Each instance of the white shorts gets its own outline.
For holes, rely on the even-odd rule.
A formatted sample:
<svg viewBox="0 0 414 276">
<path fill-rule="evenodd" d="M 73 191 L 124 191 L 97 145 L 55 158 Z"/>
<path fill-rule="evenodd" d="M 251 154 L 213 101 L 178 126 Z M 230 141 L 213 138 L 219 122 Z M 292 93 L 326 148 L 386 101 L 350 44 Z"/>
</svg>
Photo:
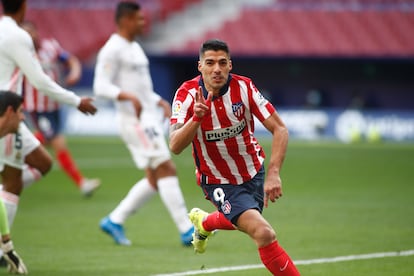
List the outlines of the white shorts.
<svg viewBox="0 0 414 276">
<path fill-rule="evenodd" d="M 154 169 L 166 161 L 171 159 L 170 152 L 166 143 L 162 124 L 157 124 L 153 121 L 146 120 L 139 123 L 136 119 L 135 122 L 121 123 L 120 133 L 123 140 L 126 144 L 130 152 L 137 167 L 141 169 L 149 168 Z"/>
<path fill-rule="evenodd" d="M 20 123 L 18 132 L 15 134 L 9 134 L 4 137 L 0 139 L 0 172 L 3 171 L 5 165 L 7 165 L 18 169 L 22 169 L 24 163 L 25 157 L 38 147 L 40 143 L 31 132 L 26 125 L 22 122 Z"/>
</svg>

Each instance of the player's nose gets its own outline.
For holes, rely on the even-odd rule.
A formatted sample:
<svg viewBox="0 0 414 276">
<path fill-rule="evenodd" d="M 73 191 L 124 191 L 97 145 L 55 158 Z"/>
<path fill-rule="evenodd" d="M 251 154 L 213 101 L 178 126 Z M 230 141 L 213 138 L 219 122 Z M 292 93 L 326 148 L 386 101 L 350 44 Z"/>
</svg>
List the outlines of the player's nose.
<svg viewBox="0 0 414 276">
<path fill-rule="evenodd" d="M 215 62 L 213 67 L 213 71 L 215 72 L 219 72 L 221 70 L 220 65 L 218 62 Z"/>
</svg>

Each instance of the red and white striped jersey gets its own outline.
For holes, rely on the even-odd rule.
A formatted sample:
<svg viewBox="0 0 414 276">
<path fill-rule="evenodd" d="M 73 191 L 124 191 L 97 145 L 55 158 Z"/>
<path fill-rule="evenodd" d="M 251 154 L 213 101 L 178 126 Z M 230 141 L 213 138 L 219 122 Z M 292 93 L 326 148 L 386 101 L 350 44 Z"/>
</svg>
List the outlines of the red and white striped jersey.
<svg viewBox="0 0 414 276">
<path fill-rule="evenodd" d="M 193 155 L 200 183 L 213 184 L 241 184 L 250 180 L 255 176 L 263 164 L 265 156 L 264 152 L 254 135 L 254 115 L 262 122 L 275 112 L 273 105 L 259 92 L 250 79 L 239 75 L 230 74 L 228 82 L 221 90 L 219 97 L 214 97 L 211 104 L 210 113 L 205 116 L 192 143 L 193 147 Z M 201 85 L 206 99 L 207 93 L 202 78 L 199 76 L 193 79 L 183 83 L 176 93 L 173 103 L 173 114 L 170 121 L 171 125 L 178 123 L 184 124 L 192 118 L 196 92 Z"/>
<path fill-rule="evenodd" d="M 62 48 L 58 42 L 55 39 L 52 38 L 48 39 L 42 39 L 40 46 L 37 52 L 37 56 L 45 73 L 55 81 L 59 81 L 61 76 L 60 77 L 61 69 L 61 62 L 66 62 L 69 57 L 69 53 Z M 40 92 L 34 87 L 25 79 L 24 82 L 24 107 L 26 111 L 33 112 L 31 111 L 40 112 L 49 112 L 57 110 L 59 106 L 58 102 L 50 98 L 40 91 Z"/>
</svg>

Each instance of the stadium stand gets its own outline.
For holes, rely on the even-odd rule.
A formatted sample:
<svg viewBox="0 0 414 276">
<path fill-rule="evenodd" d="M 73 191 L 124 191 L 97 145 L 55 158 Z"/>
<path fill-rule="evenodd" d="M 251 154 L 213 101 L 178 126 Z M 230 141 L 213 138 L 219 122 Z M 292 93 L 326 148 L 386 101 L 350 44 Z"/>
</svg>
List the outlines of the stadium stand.
<svg viewBox="0 0 414 276">
<path fill-rule="evenodd" d="M 225 1 L 217 0 L 140 0 L 149 20 L 147 36 L 141 41 L 149 54 L 164 54 L 187 55 L 196 52 L 202 40 L 213 37 L 221 38 L 229 42 L 234 54 L 239 55 L 290 56 L 382 57 L 414 57 L 414 36 L 410 35 L 414 27 L 414 0 L 408 0 L 258 0 L 254 1 L 240 0 Z M 78 0 L 67 1 L 63 0 L 31 0 L 29 4 L 28 20 L 35 21 L 42 33 L 55 37 L 69 50 L 85 61 L 92 57 L 115 28 L 113 21 L 113 11 L 117 0 L 82 1 Z"/>
<path fill-rule="evenodd" d="M 349 56 L 356 57 L 360 56 L 371 57 L 387 56 L 392 57 L 414 57 L 414 37 L 411 32 L 414 28 L 414 1 L 316 1 L 296 0 L 292 1 L 282 0 L 265 7 L 244 7 L 237 19 L 227 21 L 218 29 L 208 31 L 197 39 L 192 39 L 170 51 L 179 54 L 194 51 L 203 40 L 210 37 L 216 37 L 228 41 L 235 55 L 256 55 L 289 56 Z"/>
<path fill-rule="evenodd" d="M 73 0 L 69 1 L 63 0 L 32 0 L 28 2 L 29 6 L 26 18 L 37 25 L 41 35 L 54 37 L 67 49 L 84 61 L 92 57 L 103 44 L 115 29 L 113 14 L 117 0 L 96 0 L 92 1 L 78 0 Z M 148 28 L 147 32 L 149 32 L 153 21 L 161 21 L 165 20 L 172 14 L 176 13 L 190 5 L 201 0 L 177 0 L 173 1 L 165 0 L 141 0 L 140 2 L 143 7 L 148 19 Z"/>
</svg>

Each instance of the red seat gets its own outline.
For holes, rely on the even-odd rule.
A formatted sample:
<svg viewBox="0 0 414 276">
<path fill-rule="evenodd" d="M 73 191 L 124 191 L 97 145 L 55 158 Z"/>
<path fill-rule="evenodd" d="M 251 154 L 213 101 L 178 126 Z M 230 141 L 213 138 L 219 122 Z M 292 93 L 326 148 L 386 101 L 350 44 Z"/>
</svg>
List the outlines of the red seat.
<svg viewBox="0 0 414 276">
<path fill-rule="evenodd" d="M 411 32 L 414 28 L 414 11 L 384 10 L 376 10 L 372 9 L 361 11 L 337 10 L 332 11 L 326 10 L 312 10 L 246 9 L 237 20 L 227 22 L 218 30 L 205 36 L 197 41 L 192 41 L 191 44 L 200 44 L 206 39 L 213 37 L 218 37 L 228 42 L 234 54 L 260 55 L 264 54 L 275 55 L 324 56 L 414 56 L 414 37 Z M 190 50 L 186 47 L 180 52 L 186 52 Z"/>
</svg>

